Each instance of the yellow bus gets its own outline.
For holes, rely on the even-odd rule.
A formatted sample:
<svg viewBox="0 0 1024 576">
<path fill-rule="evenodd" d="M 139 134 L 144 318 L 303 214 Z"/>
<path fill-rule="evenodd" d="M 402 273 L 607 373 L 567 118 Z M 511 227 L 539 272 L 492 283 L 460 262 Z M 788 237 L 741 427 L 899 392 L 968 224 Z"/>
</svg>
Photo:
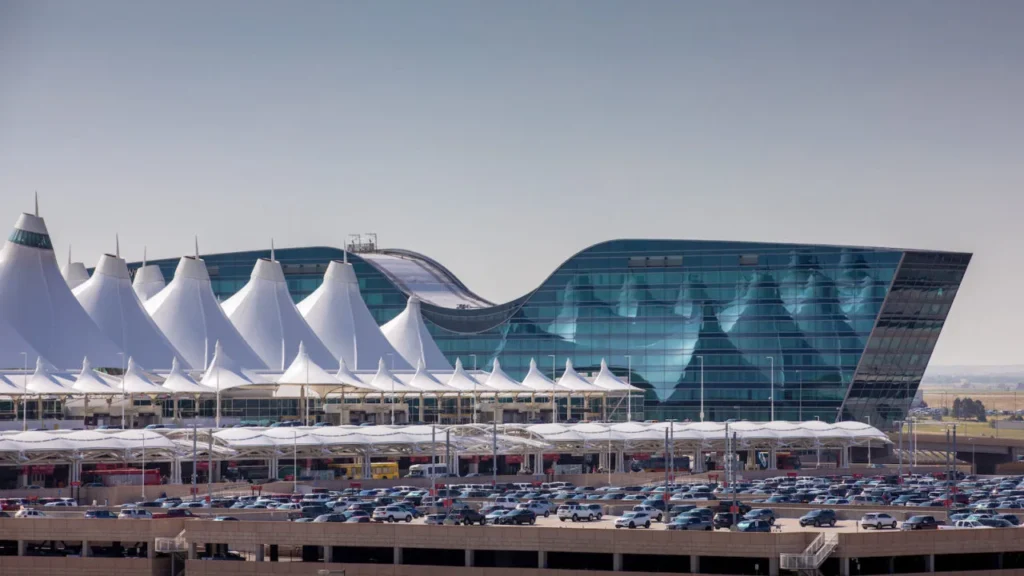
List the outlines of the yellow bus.
<svg viewBox="0 0 1024 576">
<path fill-rule="evenodd" d="M 372 462 L 370 466 L 370 477 L 373 479 L 399 479 L 399 470 L 397 462 Z M 362 463 L 334 463 L 329 465 L 330 468 L 337 470 L 339 475 L 347 479 L 358 480 L 363 478 L 363 468 Z"/>
</svg>

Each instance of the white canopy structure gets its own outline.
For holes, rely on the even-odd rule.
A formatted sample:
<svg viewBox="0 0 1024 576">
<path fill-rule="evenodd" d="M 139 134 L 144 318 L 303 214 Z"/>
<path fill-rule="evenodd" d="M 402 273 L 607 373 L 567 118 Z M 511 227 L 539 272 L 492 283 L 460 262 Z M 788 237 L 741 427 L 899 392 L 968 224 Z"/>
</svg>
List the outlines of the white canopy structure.
<svg viewBox="0 0 1024 576">
<path fill-rule="evenodd" d="M 492 392 L 507 393 L 528 393 L 532 391 L 507 375 L 501 367 L 499 361 L 496 357 L 493 362 L 492 370 L 483 384 L 484 388 Z"/>
<path fill-rule="evenodd" d="M 6 374 L 0 374 L 0 396 L 11 398 L 19 397 L 27 393 L 24 387 L 27 382 L 28 376 L 27 372 L 20 375 Z"/>
<path fill-rule="evenodd" d="M 464 368 L 460 359 L 456 359 L 456 363 L 454 371 L 445 383 L 449 387 L 457 391 L 468 392 L 478 392 L 481 386 L 478 380 L 469 374 Z"/>
<path fill-rule="evenodd" d="M 150 369 L 169 368 L 173 359 L 181 357 L 143 307 L 131 285 L 126 261 L 117 256 L 104 254 L 100 259 L 92 277 L 72 291 L 79 302 L 92 319 L 112 342 L 120 344 L 126 355 Z"/>
<path fill-rule="evenodd" d="M 341 359 L 339 363 L 339 368 L 335 376 L 339 381 L 345 384 L 357 387 L 361 386 L 369 390 L 369 387 L 359 378 L 360 377 L 349 369 L 344 359 Z"/>
<path fill-rule="evenodd" d="M 225 314 L 213 293 L 208 272 L 204 260 L 194 256 L 185 256 L 180 260 L 171 283 L 144 303 L 146 310 L 171 343 L 189 365 L 198 369 L 207 367 L 208 347 L 218 341 L 226 352 L 242 367 L 252 369 L 264 369 L 268 367 L 245 341 Z"/>
<path fill-rule="evenodd" d="M 83 283 L 89 280 L 90 276 L 83 262 L 72 262 L 70 247 L 69 248 L 67 264 L 61 269 L 61 274 L 68 286 L 72 290 Z"/>
<path fill-rule="evenodd" d="M 145 255 L 144 256 L 142 266 L 136 270 L 132 285 L 133 289 L 141 302 L 145 302 L 160 291 L 166 286 L 166 282 L 160 267 L 156 265 L 147 265 Z"/>
<path fill-rule="evenodd" d="M 528 388 L 532 391 L 547 393 L 565 392 L 565 389 L 558 386 L 552 380 L 548 378 L 539 370 L 535 359 L 531 358 L 528 372 L 521 383 L 524 387 Z"/>
<path fill-rule="evenodd" d="M 602 358 L 600 372 L 591 384 L 606 391 L 623 392 L 637 392 L 643 389 L 630 385 L 623 381 L 618 377 L 614 375 L 608 367 L 606 361 Z"/>
<path fill-rule="evenodd" d="M 452 366 L 429 334 L 422 316 L 419 297 L 411 296 L 404 311 L 383 326 L 381 330 L 387 339 L 410 366 L 417 365 L 421 358 L 428 370 L 452 370 Z"/>
<path fill-rule="evenodd" d="M 304 343 L 306 351 L 314 362 L 322 366 L 334 366 L 338 359 L 324 345 L 302 317 L 290 295 L 280 263 L 276 260 L 260 258 L 257 262 L 246 285 L 222 304 L 223 310 L 240 334 L 268 367 L 282 370 L 295 359 L 300 343 Z"/>
<path fill-rule="evenodd" d="M 409 386 L 404 383 L 389 370 L 385 363 L 384 359 L 380 359 L 378 365 L 378 369 L 376 373 L 368 383 L 371 387 L 380 392 L 388 394 L 395 394 L 416 393 L 420 391 Z"/>
<path fill-rule="evenodd" d="M 29 377 L 25 387 L 26 391 L 31 394 L 44 395 L 66 395 L 74 393 L 72 385 L 71 377 L 65 374 L 58 373 L 54 368 L 41 358 L 37 358 L 35 372 Z"/>
<path fill-rule="evenodd" d="M 118 354 L 120 349 L 102 333 L 72 294 L 59 270 L 44 220 L 36 215 L 22 214 L 0 253 L 0 325 L 8 325 L 12 330 L 0 330 L 2 354 L 21 360 L 20 353 L 25 351 L 29 362 L 34 362 L 39 355 L 61 367 L 78 366 L 84 356 L 88 356 L 96 364 L 106 367 L 121 366 Z M 25 343 L 29 345 L 24 351 L 17 348 Z M 23 362 L 8 363 L 19 367 Z"/>
<path fill-rule="evenodd" d="M 225 350 L 221 343 L 217 341 L 214 347 L 214 355 L 200 382 L 201 384 L 218 393 L 229 389 L 258 383 L 260 381 L 244 371 L 241 365 L 235 361 Z"/>
<path fill-rule="evenodd" d="M 133 358 L 129 358 L 127 369 L 122 379 L 122 391 L 129 394 L 148 394 L 152 395 L 166 393 L 162 387 L 153 382 L 151 378 L 138 367 Z"/>
<path fill-rule="evenodd" d="M 435 377 L 427 371 L 421 359 L 417 366 L 416 371 L 411 379 L 406 383 L 408 386 L 417 390 L 421 393 L 442 393 L 454 391 L 453 389 L 443 384 Z"/>
<path fill-rule="evenodd" d="M 89 395 L 112 395 L 121 393 L 120 382 L 116 379 L 100 374 L 93 369 L 89 361 L 86 357 L 83 361 L 82 368 L 71 387 L 74 391 L 83 393 Z"/>
<path fill-rule="evenodd" d="M 332 260 L 328 266 L 323 282 L 316 290 L 297 305 L 300 314 L 334 357 L 342 359 L 347 365 L 359 370 L 373 369 L 380 359 L 393 355 L 396 369 L 407 369 L 411 367 L 385 337 L 362 298 L 352 264 Z"/>
<path fill-rule="evenodd" d="M 587 381 L 575 371 L 571 360 L 567 359 L 565 369 L 562 375 L 557 382 L 558 387 L 574 392 L 588 393 L 593 392 L 603 392 L 601 388 Z"/>
<path fill-rule="evenodd" d="M 208 394 L 216 392 L 212 389 L 198 383 L 182 370 L 180 365 L 176 359 L 172 364 L 171 370 L 162 384 L 163 388 L 171 392 L 177 393 L 194 394 Z"/>
<path fill-rule="evenodd" d="M 29 363 L 42 356 L 31 346 L 25 341 L 17 331 L 4 320 L 0 320 L 0 366 L 7 368 L 15 368 L 27 370 Z"/>
</svg>

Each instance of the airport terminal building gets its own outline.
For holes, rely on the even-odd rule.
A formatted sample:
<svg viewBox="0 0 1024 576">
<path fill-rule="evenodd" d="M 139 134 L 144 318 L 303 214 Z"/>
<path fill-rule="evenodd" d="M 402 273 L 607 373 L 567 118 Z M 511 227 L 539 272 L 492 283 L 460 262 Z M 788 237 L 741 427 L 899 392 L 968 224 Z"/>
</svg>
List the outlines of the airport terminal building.
<svg viewBox="0 0 1024 576">
<path fill-rule="evenodd" d="M 384 324 L 403 312 L 411 295 L 418 297 L 428 330 L 450 363 L 487 370 L 495 358 L 511 378 L 523 379 L 533 358 L 554 379 L 568 358 L 581 374 L 597 375 L 603 358 L 617 376 L 644 390 L 643 406 L 633 406 L 633 418 L 699 420 L 703 409 L 705 420 L 866 420 L 882 428 L 906 414 L 967 269 L 972 254 L 917 250 L 742 242 L 625 239 L 600 243 L 572 255 L 534 290 L 508 303 L 495 304 L 472 292 L 440 263 L 413 251 L 380 249 L 374 243 L 354 242 L 345 248 L 311 247 L 276 250 L 291 297 L 298 302 L 317 290 L 332 259 L 351 262 L 362 297 L 377 323 Z M 204 255 L 213 290 L 222 302 L 246 286 L 257 262 L 272 256 L 269 250 Z M 169 282 L 180 259 L 152 260 Z M 128 263 L 133 274 L 143 263 Z"/>
</svg>

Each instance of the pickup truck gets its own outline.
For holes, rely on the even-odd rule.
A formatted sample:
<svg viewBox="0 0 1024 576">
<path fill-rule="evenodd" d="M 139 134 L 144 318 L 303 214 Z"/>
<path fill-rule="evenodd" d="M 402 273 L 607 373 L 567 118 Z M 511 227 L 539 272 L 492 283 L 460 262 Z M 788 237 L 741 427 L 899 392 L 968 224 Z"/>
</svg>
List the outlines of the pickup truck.
<svg viewBox="0 0 1024 576">
<path fill-rule="evenodd" d="M 927 530 L 938 529 L 941 523 L 931 516 L 911 516 L 908 520 L 904 521 L 901 527 L 902 530 Z"/>
</svg>

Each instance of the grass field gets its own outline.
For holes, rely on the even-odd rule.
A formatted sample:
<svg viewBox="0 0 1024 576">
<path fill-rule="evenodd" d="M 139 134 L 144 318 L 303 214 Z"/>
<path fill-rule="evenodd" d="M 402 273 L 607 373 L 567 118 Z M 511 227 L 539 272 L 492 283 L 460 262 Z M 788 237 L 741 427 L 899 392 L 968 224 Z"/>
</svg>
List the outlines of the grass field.
<svg viewBox="0 0 1024 576">
<path fill-rule="evenodd" d="M 958 398 L 970 398 L 982 401 L 987 409 L 1014 411 L 1020 409 L 1024 409 L 1024 393 L 1016 394 L 1009 392 L 991 392 L 983 390 L 943 389 L 935 389 L 929 388 L 924 391 L 924 401 L 931 407 L 942 407 L 951 408 L 954 400 Z"/>
</svg>

